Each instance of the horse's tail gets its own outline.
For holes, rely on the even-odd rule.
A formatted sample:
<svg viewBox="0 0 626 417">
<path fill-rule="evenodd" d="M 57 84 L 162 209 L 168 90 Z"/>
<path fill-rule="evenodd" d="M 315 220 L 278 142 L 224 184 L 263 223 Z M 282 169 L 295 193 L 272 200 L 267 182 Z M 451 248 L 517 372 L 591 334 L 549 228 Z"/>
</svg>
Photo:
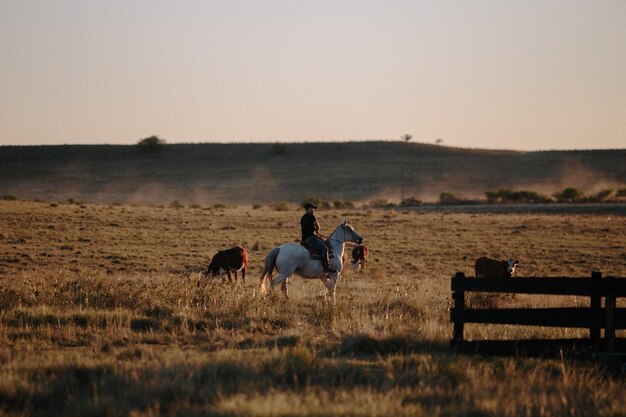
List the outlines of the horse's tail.
<svg viewBox="0 0 626 417">
<path fill-rule="evenodd" d="M 270 277 L 275 267 L 276 259 L 280 250 L 280 247 L 275 247 L 270 251 L 265 259 L 265 263 L 263 272 L 261 276 L 260 281 L 261 292 L 266 292 L 265 284 L 266 278 Z"/>
</svg>

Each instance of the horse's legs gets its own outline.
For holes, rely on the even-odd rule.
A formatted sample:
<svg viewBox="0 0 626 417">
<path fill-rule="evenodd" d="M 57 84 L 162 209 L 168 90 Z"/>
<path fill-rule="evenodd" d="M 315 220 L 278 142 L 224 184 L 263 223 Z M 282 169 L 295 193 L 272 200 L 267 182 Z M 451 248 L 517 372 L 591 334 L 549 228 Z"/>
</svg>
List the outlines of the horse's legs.
<svg viewBox="0 0 626 417">
<path fill-rule="evenodd" d="M 335 289 L 339 274 L 337 273 L 331 273 L 329 275 L 327 289 L 328 287 L 328 295 L 333 297 L 334 299 L 335 293 Z"/>
<path fill-rule="evenodd" d="M 286 280 L 293 272 L 289 274 L 284 273 L 280 271 L 277 277 L 271 281 L 269 290 L 271 290 L 276 286 L 285 282 Z"/>
<path fill-rule="evenodd" d="M 272 279 L 272 275 L 270 274 L 262 276 L 262 277 L 260 281 L 260 290 L 262 294 L 266 294 L 268 291 L 268 289 L 266 283 L 269 279 L 270 283 Z"/>
<path fill-rule="evenodd" d="M 232 284 L 233 281 L 232 280 L 231 274 L 230 270 L 226 270 L 227 275 L 229 283 Z"/>
<path fill-rule="evenodd" d="M 282 282 L 281 286 L 281 290 L 283 293 L 286 299 L 289 300 L 287 286 L 287 280 L 286 280 Z"/>
</svg>

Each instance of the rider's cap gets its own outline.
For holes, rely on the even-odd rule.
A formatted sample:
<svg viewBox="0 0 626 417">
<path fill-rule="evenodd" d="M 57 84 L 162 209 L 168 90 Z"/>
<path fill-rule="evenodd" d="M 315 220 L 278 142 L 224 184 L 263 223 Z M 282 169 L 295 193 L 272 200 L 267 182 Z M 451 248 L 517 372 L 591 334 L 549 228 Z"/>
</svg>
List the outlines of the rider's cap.
<svg viewBox="0 0 626 417">
<path fill-rule="evenodd" d="M 317 209 L 317 206 L 312 203 L 309 202 L 304 205 L 304 208 L 305 210 L 310 208 Z"/>
</svg>

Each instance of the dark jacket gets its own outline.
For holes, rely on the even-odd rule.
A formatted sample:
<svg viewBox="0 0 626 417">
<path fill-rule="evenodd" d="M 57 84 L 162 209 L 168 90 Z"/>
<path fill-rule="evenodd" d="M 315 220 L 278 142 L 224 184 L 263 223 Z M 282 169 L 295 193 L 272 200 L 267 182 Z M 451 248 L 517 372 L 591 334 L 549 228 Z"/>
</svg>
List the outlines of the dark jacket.
<svg viewBox="0 0 626 417">
<path fill-rule="evenodd" d="M 303 241 L 310 237 L 315 235 L 319 227 L 317 223 L 316 217 L 312 214 L 307 212 L 302 217 L 300 221 L 301 224 L 302 238 Z"/>
</svg>

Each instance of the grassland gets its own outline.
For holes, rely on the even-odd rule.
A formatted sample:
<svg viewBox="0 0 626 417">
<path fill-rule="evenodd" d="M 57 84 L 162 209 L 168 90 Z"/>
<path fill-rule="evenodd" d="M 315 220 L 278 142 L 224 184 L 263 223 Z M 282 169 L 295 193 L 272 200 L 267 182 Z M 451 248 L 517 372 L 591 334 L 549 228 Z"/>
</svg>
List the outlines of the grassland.
<svg viewBox="0 0 626 417">
<path fill-rule="evenodd" d="M 345 143 L 233 144 L 192 144 L 168 145 L 160 151 L 147 151 L 137 146 L 68 146 L 0 147 L 0 195 L 13 195 L 20 199 L 67 200 L 107 203 L 118 202 L 141 204 L 167 204 L 175 200 L 187 205 L 242 204 L 296 202 L 313 195 L 330 200 L 347 200 L 361 203 L 381 199 L 399 202 L 402 197 L 411 197 L 425 201 L 436 201 L 442 191 L 469 198 L 484 197 L 485 191 L 506 188 L 532 190 L 549 196 L 566 187 L 576 187 L 589 194 L 604 190 L 626 188 L 626 149 L 608 150 L 532 152 L 494 151 L 455 148 L 415 143 L 373 141 Z"/>
<path fill-rule="evenodd" d="M 471 272 L 474 258 L 482 255 L 519 258 L 521 276 L 588 276 L 593 269 L 608 275 L 626 276 L 626 224 L 623 217 L 601 215 L 483 214 L 429 213 L 374 210 L 329 210 L 318 213 L 324 230 L 329 231 L 345 217 L 365 237 L 372 253 L 368 265 L 360 275 L 347 270 L 338 285 L 336 303 L 327 301 L 320 281 L 289 280 L 291 301 L 285 302 L 278 293 L 261 298 L 257 281 L 265 255 L 272 246 L 297 239 L 300 210 L 274 211 L 267 208 L 164 208 L 122 205 L 62 204 L 46 202 L 0 201 L 0 414 L 44 416 L 69 415 L 110 416 L 206 415 L 225 416 L 421 416 L 612 416 L 625 415 L 626 385 L 619 368 L 608 371 L 591 361 L 570 359 L 565 352 L 562 359 L 468 356 L 447 349 L 452 329 L 448 316 L 450 276 L 457 271 Z M 247 282 L 235 288 L 199 275 L 215 251 L 239 243 L 248 249 L 251 263 Z M 467 325 L 466 334 L 470 339 L 497 338 L 586 337 L 585 331 Z M 469 302 L 525 305 L 532 301 L 519 297 L 502 300 L 476 299 Z M 545 296 L 531 303 L 588 303 L 583 299 L 555 300 Z"/>
</svg>

